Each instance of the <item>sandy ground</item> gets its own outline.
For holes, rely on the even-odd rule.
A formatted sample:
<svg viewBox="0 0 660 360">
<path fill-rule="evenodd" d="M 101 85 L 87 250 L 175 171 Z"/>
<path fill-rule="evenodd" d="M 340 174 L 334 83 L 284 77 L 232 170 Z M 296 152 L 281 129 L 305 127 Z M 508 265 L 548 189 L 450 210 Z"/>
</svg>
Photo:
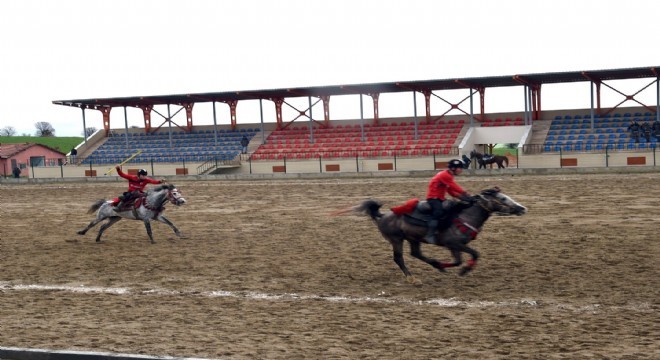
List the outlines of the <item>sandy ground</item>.
<svg viewBox="0 0 660 360">
<path fill-rule="evenodd" d="M 236 359 L 442 359 L 660 359 L 659 273 L 660 174 L 627 175 L 602 175 L 463 177 L 459 180 L 471 193 L 495 185 L 530 209 L 524 217 L 493 217 L 472 245 L 482 254 L 476 270 L 461 278 L 454 268 L 443 274 L 406 254 L 407 265 L 423 285 L 410 285 L 392 260 L 391 248 L 368 218 L 353 216 L 329 217 L 330 212 L 373 197 L 395 207 L 411 197 L 424 197 L 428 178 L 220 181 L 189 181 L 176 184 L 190 202 L 182 208 L 168 208 L 166 214 L 187 237 L 179 240 L 165 224 L 153 224 L 156 245 L 150 244 L 142 222 L 122 220 L 107 231 L 101 244 L 93 242 L 97 227 L 84 236 L 75 234 L 93 218 L 85 212 L 96 198 L 111 198 L 124 190 L 124 183 L 18 184 L 0 185 L 0 346 L 102 351 L 171 356 Z M 424 252 L 445 261 L 451 260 L 447 250 L 425 244 Z"/>
</svg>

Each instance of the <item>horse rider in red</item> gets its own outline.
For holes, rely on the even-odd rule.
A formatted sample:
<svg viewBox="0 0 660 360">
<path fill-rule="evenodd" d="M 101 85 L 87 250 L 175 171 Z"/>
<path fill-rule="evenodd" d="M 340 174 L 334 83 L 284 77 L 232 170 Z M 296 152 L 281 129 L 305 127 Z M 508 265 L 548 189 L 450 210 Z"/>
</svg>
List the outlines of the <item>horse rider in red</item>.
<svg viewBox="0 0 660 360">
<path fill-rule="evenodd" d="M 472 202 L 473 198 L 460 186 L 456 182 L 454 177 L 461 174 L 464 168 L 464 163 L 458 159 L 453 159 L 448 162 L 447 169 L 436 174 L 431 180 L 428 186 L 427 197 L 427 203 L 431 206 L 432 218 L 428 224 L 428 230 L 424 240 L 430 244 L 437 244 L 437 239 L 435 234 L 438 228 L 439 222 L 444 212 L 443 203 L 446 199 L 447 192 L 453 197 L 458 198 L 463 201 Z"/>
<path fill-rule="evenodd" d="M 116 166 L 117 174 L 121 177 L 128 180 L 129 184 L 128 191 L 123 193 L 124 194 L 118 197 L 119 201 L 115 206 L 115 211 L 121 210 L 122 205 L 136 198 L 143 196 L 145 187 L 149 184 L 161 184 L 166 182 L 166 180 L 157 180 L 147 177 L 148 173 L 145 169 L 140 169 L 136 175 L 132 175 L 122 172 L 120 166 Z"/>
</svg>

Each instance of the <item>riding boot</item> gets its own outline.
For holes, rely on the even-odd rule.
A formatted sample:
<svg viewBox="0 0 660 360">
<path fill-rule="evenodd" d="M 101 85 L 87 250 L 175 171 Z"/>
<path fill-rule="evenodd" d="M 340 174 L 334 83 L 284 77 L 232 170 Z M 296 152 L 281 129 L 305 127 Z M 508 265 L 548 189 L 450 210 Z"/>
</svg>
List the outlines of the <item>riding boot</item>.
<svg viewBox="0 0 660 360">
<path fill-rule="evenodd" d="M 113 209 L 115 212 L 119 212 L 121 209 L 121 208 L 123 205 L 124 196 L 122 195 L 121 195 L 118 197 L 119 201 L 113 208 Z"/>
<path fill-rule="evenodd" d="M 434 219 L 428 222 L 428 228 L 427 233 L 424 238 L 427 243 L 432 244 L 437 244 L 437 240 L 435 234 L 437 230 L 438 226 L 438 220 Z"/>
</svg>

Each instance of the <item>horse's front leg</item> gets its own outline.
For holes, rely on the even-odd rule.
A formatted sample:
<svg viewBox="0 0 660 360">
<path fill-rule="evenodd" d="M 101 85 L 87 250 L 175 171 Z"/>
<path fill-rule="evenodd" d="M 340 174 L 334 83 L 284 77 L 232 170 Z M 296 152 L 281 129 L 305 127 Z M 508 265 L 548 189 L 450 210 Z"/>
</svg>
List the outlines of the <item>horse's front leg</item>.
<svg viewBox="0 0 660 360">
<path fill-rule="evenodd" d="M 179 238 L 183 238 L 183 237 L 178 228 L 168 219 L 164 216 L 163 215 L 159 215 L 156 219 L 156 220 L 161 222 L 169 226 Z"/>
<path fill-rule="evenodd" d="M 442 272 L 445 272 L 444 268 L 449 267 L 448 264 L 439 261 L 435 259 L 424 256 L 421 251 L 421 242 L 416 242 L 410 241 L 411 254 L 412 256 L 421 260 L 432 266 Z"/>
<path fill-rule="evenodd" d="M 466 245 L 462 244 L 458 244 L 455 248 L 452 249 L 452 254 L 455 260 L 454 266 L 458 266 L 462 263 L 461 258 L 461 252 L 465 252 L 470 254 L 471 258 L 472 259 L 468 260 L 466 266 L 462 267 L 459 273 L 460 276 L 462 276 L 473 270 L 477 263 L 479 257 L 479 253 L 475 250 Z"/>
<path fill-rule="evenodd" d="M 108 222 L 107 222 L 101 226 L 98 233 L 95 241 L 98 243 L 99 242 L 104 231 L 122 218 L 118 216 L 114 216 L 109 218 Z"/>
<path fill-rule="evenodd" d="M 150 219 L 148 218 L 144 218 L 146 219 L 143 219 L 144 224 L 151 243 L 154 244 L 155 242 L 153 237 L 152 232 L 150 221 Z"/>
</svg>

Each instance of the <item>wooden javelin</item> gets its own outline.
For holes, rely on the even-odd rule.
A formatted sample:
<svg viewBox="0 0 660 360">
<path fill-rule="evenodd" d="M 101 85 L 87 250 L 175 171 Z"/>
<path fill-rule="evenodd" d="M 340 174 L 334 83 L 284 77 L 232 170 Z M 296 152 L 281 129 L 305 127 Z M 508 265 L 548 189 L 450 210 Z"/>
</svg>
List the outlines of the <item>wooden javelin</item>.
<svg viewBox="0 0 660 360">
<path fill-rule="evenodd" d="M 142 152 L 142 150 L 138 150 L 137 152 L 122 162 L 118 164 L 113 167 L 109 168 L 109 170 L 104 174 L 107 175 L 113 171 L 116 166 L 121 166 L 123 165 L 134 158 Z"/>
</svg>

